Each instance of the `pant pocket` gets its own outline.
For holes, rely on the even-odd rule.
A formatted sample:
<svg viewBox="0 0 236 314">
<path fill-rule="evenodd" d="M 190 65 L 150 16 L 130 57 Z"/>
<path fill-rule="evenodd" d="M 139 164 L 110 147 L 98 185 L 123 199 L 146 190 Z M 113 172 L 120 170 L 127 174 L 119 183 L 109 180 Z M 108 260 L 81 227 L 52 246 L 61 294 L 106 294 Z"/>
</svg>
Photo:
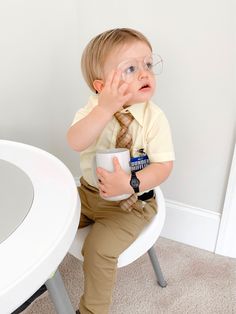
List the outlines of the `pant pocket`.
<svg viewBox="0 0 236 314">
<path fill-rule="evenodd" d="M 157 204 L 155 198 L 152 198 L 152 199 L 145 201 L 140 201 L 142 200 L 137 201 L 137 202 L 132 210 L 135 215 L 141 218 L 141 217 L 148 221 L 150 221 L 154 216 L 157 212 Z"/>
</svg>

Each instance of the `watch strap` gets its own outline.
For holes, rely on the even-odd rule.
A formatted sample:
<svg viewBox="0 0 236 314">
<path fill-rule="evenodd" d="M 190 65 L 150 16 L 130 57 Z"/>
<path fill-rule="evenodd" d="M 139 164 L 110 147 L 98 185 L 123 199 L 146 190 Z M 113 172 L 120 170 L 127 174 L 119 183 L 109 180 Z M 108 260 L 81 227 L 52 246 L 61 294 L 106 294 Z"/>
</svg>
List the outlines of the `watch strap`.
<svg viewBox="0 0 236 314">
<path fill-rule="evenodd" d="M 139 188 L 140 182 L 136 175 L 137 174 L 133 171 L 132 170 L 131 175 L 130 184 L 132 187 L 135 193 L 139 193 Z"/>
</svg>

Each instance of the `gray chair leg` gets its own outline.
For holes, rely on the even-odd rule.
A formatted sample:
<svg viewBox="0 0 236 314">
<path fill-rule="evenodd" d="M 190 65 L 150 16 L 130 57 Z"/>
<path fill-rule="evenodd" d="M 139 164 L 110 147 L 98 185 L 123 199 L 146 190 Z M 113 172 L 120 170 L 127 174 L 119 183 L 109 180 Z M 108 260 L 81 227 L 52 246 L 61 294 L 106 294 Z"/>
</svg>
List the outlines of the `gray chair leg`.
<svg viewBox="0 0 236 314">
<path fill-rule="evenodd" d="M 62 279 L 60 274 L 58 270 L 57 270 L 53 276 L 53 277 L 47 280 L 45 284 L 49 292 L 51 298 L 53 302 L 57 313 L 60 314 L 75 314 L 75 310 L 74 310 L 66 290 Z"/>
<path fill-rule="evenodd" d="M 167 282 L 166 282 L 162 273 L 162 271 L 159 264 L 157 256 L 155 250 L 153 245 L 148 251 L 148 254 L 150 258 L 157 280 L 158 284 L 163 288 L 167 286 Z"/>
</svg>

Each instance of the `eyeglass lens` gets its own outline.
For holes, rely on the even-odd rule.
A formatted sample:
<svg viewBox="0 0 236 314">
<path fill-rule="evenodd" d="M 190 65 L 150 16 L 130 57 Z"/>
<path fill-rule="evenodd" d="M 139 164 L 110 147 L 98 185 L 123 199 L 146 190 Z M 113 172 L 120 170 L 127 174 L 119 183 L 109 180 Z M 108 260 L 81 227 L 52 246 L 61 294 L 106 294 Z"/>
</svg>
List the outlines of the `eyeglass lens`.
<svg viewBox="0 0 236 314">
<path fill-rule="evenodd" d="M 140 69 L 141 68 L 146 71 L 150 71 L 153 75 L 157 75 L 161 74 L 163 67 L 163 62 L 162 58 L 158 55 L 153 55 L 151 56 L 147 56 L 140 62 L 136 59 L 129 59 L 119 64 L 118 67 L 121 70 L 122 74 L 122 79 L 126 82 L 131 82 L 134 78 L 136 74 Z"/>
</svg>

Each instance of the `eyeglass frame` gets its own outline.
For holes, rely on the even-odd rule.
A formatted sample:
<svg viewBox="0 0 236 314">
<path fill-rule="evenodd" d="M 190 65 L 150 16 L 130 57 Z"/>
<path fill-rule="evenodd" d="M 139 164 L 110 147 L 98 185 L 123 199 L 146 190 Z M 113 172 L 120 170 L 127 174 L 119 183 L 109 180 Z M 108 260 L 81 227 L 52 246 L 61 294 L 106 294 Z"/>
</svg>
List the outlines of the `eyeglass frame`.
<svg viewBox="0 0 236 314">
<path fill-rule="evenodd" d="M 142 70 L 143 70 L 147 71 L 153 75 L 159 75 L 162 73 L 163 69 L 163 60 L 161 56 L 157 54 L 152 54 L 148 56 L 143 57 L 145 58 L 139 58 L 142 59 Z M 140 65 L 141 62 L 137 59 L 135 58 L 131 58 L 121 62 L 117 67 L 118 70 L 119 68 L 122 72 L 122 77 L 124 81 L 126 81 L 125 76 L 130 75 L 134 76 L 136 74 L 141 70 Z M 130 65 L 132 66 L 127 67 L 127 69 L 122 70 L 121 67 L 121 65 L 127 63 L 132 60 L 132 61 L 136 61 L 133 63 L 137 63 L 138 66 L 137 67 L 132 73 L 125 73 L 125 71 L 126 71 L 133 66 L 131 61 Z M 157 74 L 153 72 L 153 67 L 157 66 L 157 65 L 161 64 L 161 71 L 158 73 Z M 148 61 L 157 59 L 158 57 L 158 62 L 154 63 L 156 64 L 151 64 L 151 68 L 149 68 L 148 62 L 146 62 L 148 58 Z"/>
</svg>

